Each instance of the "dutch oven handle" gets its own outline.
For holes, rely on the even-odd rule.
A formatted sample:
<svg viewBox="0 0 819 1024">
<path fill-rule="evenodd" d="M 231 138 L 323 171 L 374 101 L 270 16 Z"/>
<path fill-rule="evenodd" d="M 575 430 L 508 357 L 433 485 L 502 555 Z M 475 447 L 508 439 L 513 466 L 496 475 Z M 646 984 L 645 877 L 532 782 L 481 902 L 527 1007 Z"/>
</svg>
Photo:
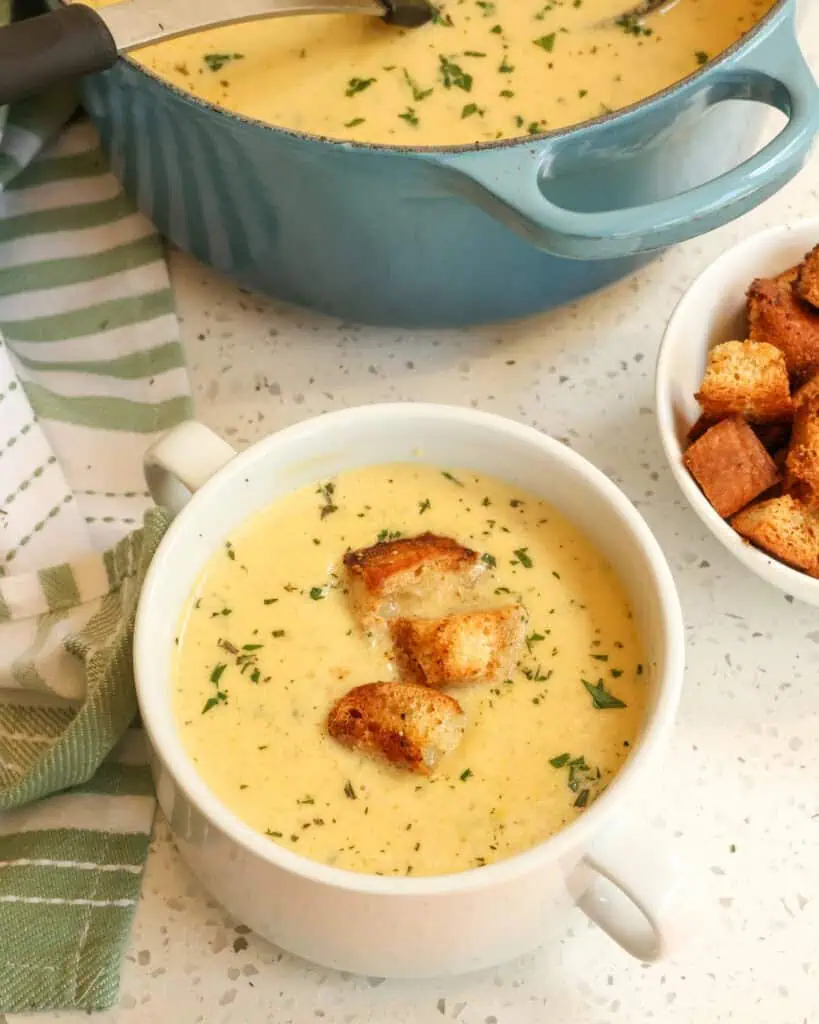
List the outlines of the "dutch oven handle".
<svg viewBox="0 0 819 1024">
<path fill-rule="evenodd" d="M 672 245 L 714 229 L 747 212 L 777 192 L 802 168 L 819 128 L 819 88 L 799 48 L 790 25 L 792 53 L 785 62 L 785 70 L 770 71 L 765 68 L 761 45 L 741 63 L 711 77 L 704 88 L 717 94 L 717 102 L 728 99 L 751 99 L 778 107 L 788 118 L 788 123 L 775 139 L 744 163 L 706 183 L 678 195 L 641 206 L 603 212 L 586 213 L 574 211 L 548 201 L 541 187 L 548 182 L 549 145 L 531 148 L 521 165 L 509 167 L 510 151 L 506 148 L 490 152 L 432 158 L 446 169 L 456 190 L 464 192 L 472 201 L 547 252 L 563 257 L 586 260 L 625 256 Z"/>
</svg>

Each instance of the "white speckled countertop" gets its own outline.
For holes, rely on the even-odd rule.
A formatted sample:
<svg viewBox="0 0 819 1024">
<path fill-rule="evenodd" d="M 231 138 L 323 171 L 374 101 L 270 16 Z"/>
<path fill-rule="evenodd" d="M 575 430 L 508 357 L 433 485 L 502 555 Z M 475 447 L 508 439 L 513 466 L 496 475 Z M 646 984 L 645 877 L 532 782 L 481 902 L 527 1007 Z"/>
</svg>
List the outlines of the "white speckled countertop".
<svg viewBox="0 0 819 1024">
<path fill-rule="evenodd" d="M 285 424 L 325 410 L 380 400 L 433 400 L 479 407 L 520 419 L 563 439 L 613 477 L 641 509 L 666 551 L 681 592 L 689 642 L 687 680 L 675 742 L 647 814 L 692 863 L 708 887 L 702 923 L 673 961 L 650 967 L 631 961 L 576 912 L 560 940 L 527 959 L 466 979 L 413 983 L 349 977 L 306 965 L 256 938 L 207 898 L 185 868 L 159 822 L 124 974 L 119 1008 L 94 1018 L 100 1023 L 302 1024 L 323 1020 L 337 1024 L 541 1024 L 622 1024 L 661 1019 L 666 1024 L 806 1024 L 819 1021 L 819 869 L 819 616 L 764 585 L 732 561 L 684 504 L 664 464 L 652 414 L 653 366 L 665 321 L 681 293 L 705 264 L 736 240 L 763 226 L 819 214 L 819 154 L 799 178 L 763 208 L 714 234 L 675 249 L 640 274 L 580 303 L 524 322 L 462 331 L 413 333 L 349 327 L 245 294 L 186 258 L 174 255 L 172 268 L 201 418 L 240 447 Z M 815 66 L 819 68 L 819 4 L 803 29 Z M 8 1017 L 10 1023 L 88 1020 L 84 1014 Z"/>
</svg>

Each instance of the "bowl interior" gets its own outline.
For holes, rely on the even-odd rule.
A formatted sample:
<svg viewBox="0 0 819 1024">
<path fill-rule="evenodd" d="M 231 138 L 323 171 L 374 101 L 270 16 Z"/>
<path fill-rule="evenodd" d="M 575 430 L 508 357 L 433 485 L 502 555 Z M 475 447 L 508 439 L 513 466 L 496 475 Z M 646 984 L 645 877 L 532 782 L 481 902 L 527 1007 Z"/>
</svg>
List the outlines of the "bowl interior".
<svg viewBox="0 0 819 1024">
<path fill-rule="evenodd" d="M 801 261 L 806 253 L 819 242 L 819 220 L 810 220 L 787 227 L 777 227 L 754 236 L 724 254 L 701 275 L 680 302 L 671 319 L 661 349 L 657 367 L 656 406 L 661 439 L 672 471 L 683 493 L 699 516 L 725 546 L 753 571 L 775 585 L 803 599 L 819 605 L 819 582 L 777 561 L 742 540 L 710 505 L 682 463 L 687 433 L 701 413 L 695 397 L 703 378 L 709 349 L 725 341 L 746 339 L 745 294 L 754 277 L 773 276 Z"/>
<path fill-rule="evenodd" d="M 172 711 L 170 668 L 182 609 L 199 573 L 229 533 L 249 516 L 294 489 L 356 466 L 399 461 L 430 463 L 443 467 L 471 469 L 499 477 L 544 497 L 581 528 L 610 561 L 626 587 L 643 639 L 651 693 L 645 729 L 632 757 L 604 797 L 577 822 L 554 838 L 560 841 L 594 815 L 605 812 L 606 797 L 627 784 L 635 762 L 657 747 L 672 721 L 678 700 L 682 658 L 682 632 L 679 607 L 670 573 L 658 545 L 636 511 L 612 483 L 572 451 L 531 429 L 493 416 L 445 407 L 404 405 L 372 407 L 332 414 L 286 429 L 240 455 L 208 483 L 169 531 L 152 565 L 141 599 L 135 644 L 138 694 L 145 723 L 154 745 L 180 785 L 209 818 L 240 841 L 264 855 L 302 869 L 309 863 L 259 836 L 217 801 L 200 779 L 182 749 Z M 327 867 L 322 873 L 337 877 L 351 874 Z M 483 878 L 508 862 L 478 871 Z"/>
</svg>

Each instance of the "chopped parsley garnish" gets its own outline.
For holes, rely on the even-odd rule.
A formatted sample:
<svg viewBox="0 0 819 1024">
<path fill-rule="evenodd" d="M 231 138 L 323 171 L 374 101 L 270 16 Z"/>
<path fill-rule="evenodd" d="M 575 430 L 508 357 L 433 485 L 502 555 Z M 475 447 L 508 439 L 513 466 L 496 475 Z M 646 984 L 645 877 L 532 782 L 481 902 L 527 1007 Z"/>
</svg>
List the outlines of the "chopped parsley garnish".
<svg viewBox="0 0 819 1024">
<path fill-rule="evenodd" d="M 519 563 L 528 569 L 533 568 L 533 562 L 528 553 L 528 548 L 524 547 L 525 548 L 515 549 L 513 553 L 516 557 Z"/>
<path fill-rule="evenodd" d="M 484 110 L 478 107 L 477 103 L 469 103 L 462 108 L 461 117 L 463 119 L 476 115 L 483 116 Z"/>
<path fill-rule="evenodd" d="M 325 595 L 325 591 L 322 587 L 314 586 L 309 590 L 309 596 L 312 600 L 316 601 L 324 599 Z"/>
<path fill-rule="evenodd" d="M 492 568 L 496 567 L 497 563 L 496 558 L 492 555 L 488 553 L 483 553 L 480 560 L 488 566 Z"/>
<path fill-rule="evenodd" d="M 447 471 L 442 471 L 442 475 L 451 482 L 456 485 L 460 487 L 464 487 L 465 486 L 462 481 L 457 478 L 451 473 Z"/>
<path fill-rule="evenodd" d="M 474 775 L 471 769 L 467 768 L 461 773 L 460 778 L 461 781 L 466 781 Z"/>
<path fill-rule="evenodd" d="M 349 128 L 353 128 L 365 123 L 365 119 L 360 117 L 351 119 L 350 121 L 344 123 L 344 127 Z"/>
<path fill-rule="evenodd" d="M 210 676 L 210 682 L 218 686 L 219 681 L 227 666 L 225 663 L 219 663 L 213 669 Z"/>
<path fill-rule="evenodd" d="M 265 598 L 267 599 L 263 599 L 263 605 L 268 606 L 278 602 L 279 598 Z"/>
<path fill-rule="evenodd" d="M 431 501 L 427 498 L 419 502 L 419 514 L 422 514 L 431 508 Z"/>
<path fill-rule="evenodd" d="M 380 543 L 396 540 L 401 537 L 401 531 L 393 531 L 386 529 L 382 529 L 377 536 L 377 541 Z"/>
<path fill-rule="evenodd" d="M 355 790 L 350 780 L 346 780 L 344 787 L 344 793 L 347 798 L 353 800 L 357 799 L 357 795 Z"/>
<path fill-rule="evenodd" d="M 551 52 L 553 51 L 557 33 L 553 32 L 552 33 L 545 35 L 534 40 L 533 41 L 535 45 L 543 49 L 547 52 Z"/>
<path fill-rule="evenodd" d="M 448 27 L 452 27 L 453 23 L 451 16 L 440 7 L 433 6 L 433 11 L 431 21 L 434 24 Z"/>
<path fill-rule="evenodd" d="M 334 502 L 335 486 L 334 482 L 328 481 L 317 489 L 316 493 L 322 497 L 323 502 L 320 508 L 320 518 L 323 520 L 329 515 L 337 511 L 338 507 Z"/>
<path fill-rule="evenodd" d="M 549 760 L 550 765 L 556 769 L 559 769 L 565 766 L 571 759 L 571 753 L 564 753 Z"/>
<path fill-rule="evenodd" d="M 205 714 L 220 703 L 227 703 L 227 692 L 219 690 L 217 694 L 206 701 L 204 705 L 201 713 Z"/>
<path fill-rule="evenodd" d="M 403 113 L 398 114 L 399 118 L 405 121 L 409 124 L 415 127 L 419 124 L 419 119 L 413 107 L 408 107 Z"/>
<path fill-rule="evenodd" d="M 443 83 L 447 89 L 455 87 L 461 89 L 466 92 L 471 92 L 473 81 L 472 75 L 466 72 L 455 62 L 443 55 L 439 55 L 440 71 Z"/>
<path fill-rule="evenodd" d="M 354 77 L 348 80 L 345 96 L 350 97 L 361 92 L 370 87 L 377 79 L 373 78 L 363 79 L 358 77 Z"/>
<path fill-rule="evenodd" d="M 410 75 L 406 68 L 403 68 L 403 74 L 406 82 L 411 90 L 414 102 L 421 102 L 433 92 L 432 88 L 426 89 L 422 89 Z"/>
<path fill-rule="evenodd" d="M 233 61 L 244 59 L 244 55 L 240 53 L 210 53 L 203 56 L 204 62 L 210 71 L 215 72 L 219 71 L 227 64 Z"/>
<path fill-rule="evenodd" d="M 601 679 L 596 685 L 591 683 L 586 680 L 582 680 L 584 686 L 592 698 L 595 709 L 618 709 L 628 707 L 624 702 L 606 690 Z"/>
</svg>

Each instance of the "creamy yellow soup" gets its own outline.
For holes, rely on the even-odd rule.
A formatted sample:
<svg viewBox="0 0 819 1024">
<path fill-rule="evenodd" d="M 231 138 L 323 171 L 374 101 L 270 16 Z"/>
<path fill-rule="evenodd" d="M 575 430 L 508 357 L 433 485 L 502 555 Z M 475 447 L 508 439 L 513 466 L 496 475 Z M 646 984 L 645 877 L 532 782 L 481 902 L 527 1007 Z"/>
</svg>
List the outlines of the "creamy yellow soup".
<svg viewBox="0 0 819 1024">
<path fill-rule="evenodd" d="M 631 0 L 447 0 L 439 5 L 436 20 L 419 29 L 400 30 L 363 16 L 300 16 L 222 28 L 152 46 L 137 53 L 136 60 L 183 90 L 233 111 L 279 126 L 342 139 L 404 145 L 450 145 L 522 136 L 567 126 L 638 101 L 680 80 L 743 36 L 773 5 L 776 0 L 682 0 L 667 14 L 650 18 L 643 27 L 633 23 L 600 25 L 622 13 Z M 111 0 L 92 0 L 99 7 Z"/>
<path fill-rule="evenodd" d="M 590 806 L 626 759 L 642 722 L 648 683 L 639 640 L 622 587 L 603 558 L 582 534 L 545 502 L 500 481 L 462 471 L 398 463 L 355 470 L 291 494 L 245 523 L 211 559 L 185 609 L 173 668 L 175 713 L 184 746 L 206 783 L 238 816 L 278 843 L 322 863 L 354 871 L 392 875 L 429 875 L 462 871 L 503 859 L 548 838 Z M 504 683 L 451 689 L 467 715 L 466 737 L 429 778 L 392 767 L 339 745 L 326 732 L 327 715 L 335 701 L 355 685 L 396 679 L 396 668 L 385 642 L 360 630 L 345 588 L 343 553 L 388 537 L 417 535 L 425 530 L 452 537 L 482 553 L 485 569 L 471 601 L 486 604 L 523 602 L 529 616 L 527 640 L 516 668 Z"/>
</svg>

